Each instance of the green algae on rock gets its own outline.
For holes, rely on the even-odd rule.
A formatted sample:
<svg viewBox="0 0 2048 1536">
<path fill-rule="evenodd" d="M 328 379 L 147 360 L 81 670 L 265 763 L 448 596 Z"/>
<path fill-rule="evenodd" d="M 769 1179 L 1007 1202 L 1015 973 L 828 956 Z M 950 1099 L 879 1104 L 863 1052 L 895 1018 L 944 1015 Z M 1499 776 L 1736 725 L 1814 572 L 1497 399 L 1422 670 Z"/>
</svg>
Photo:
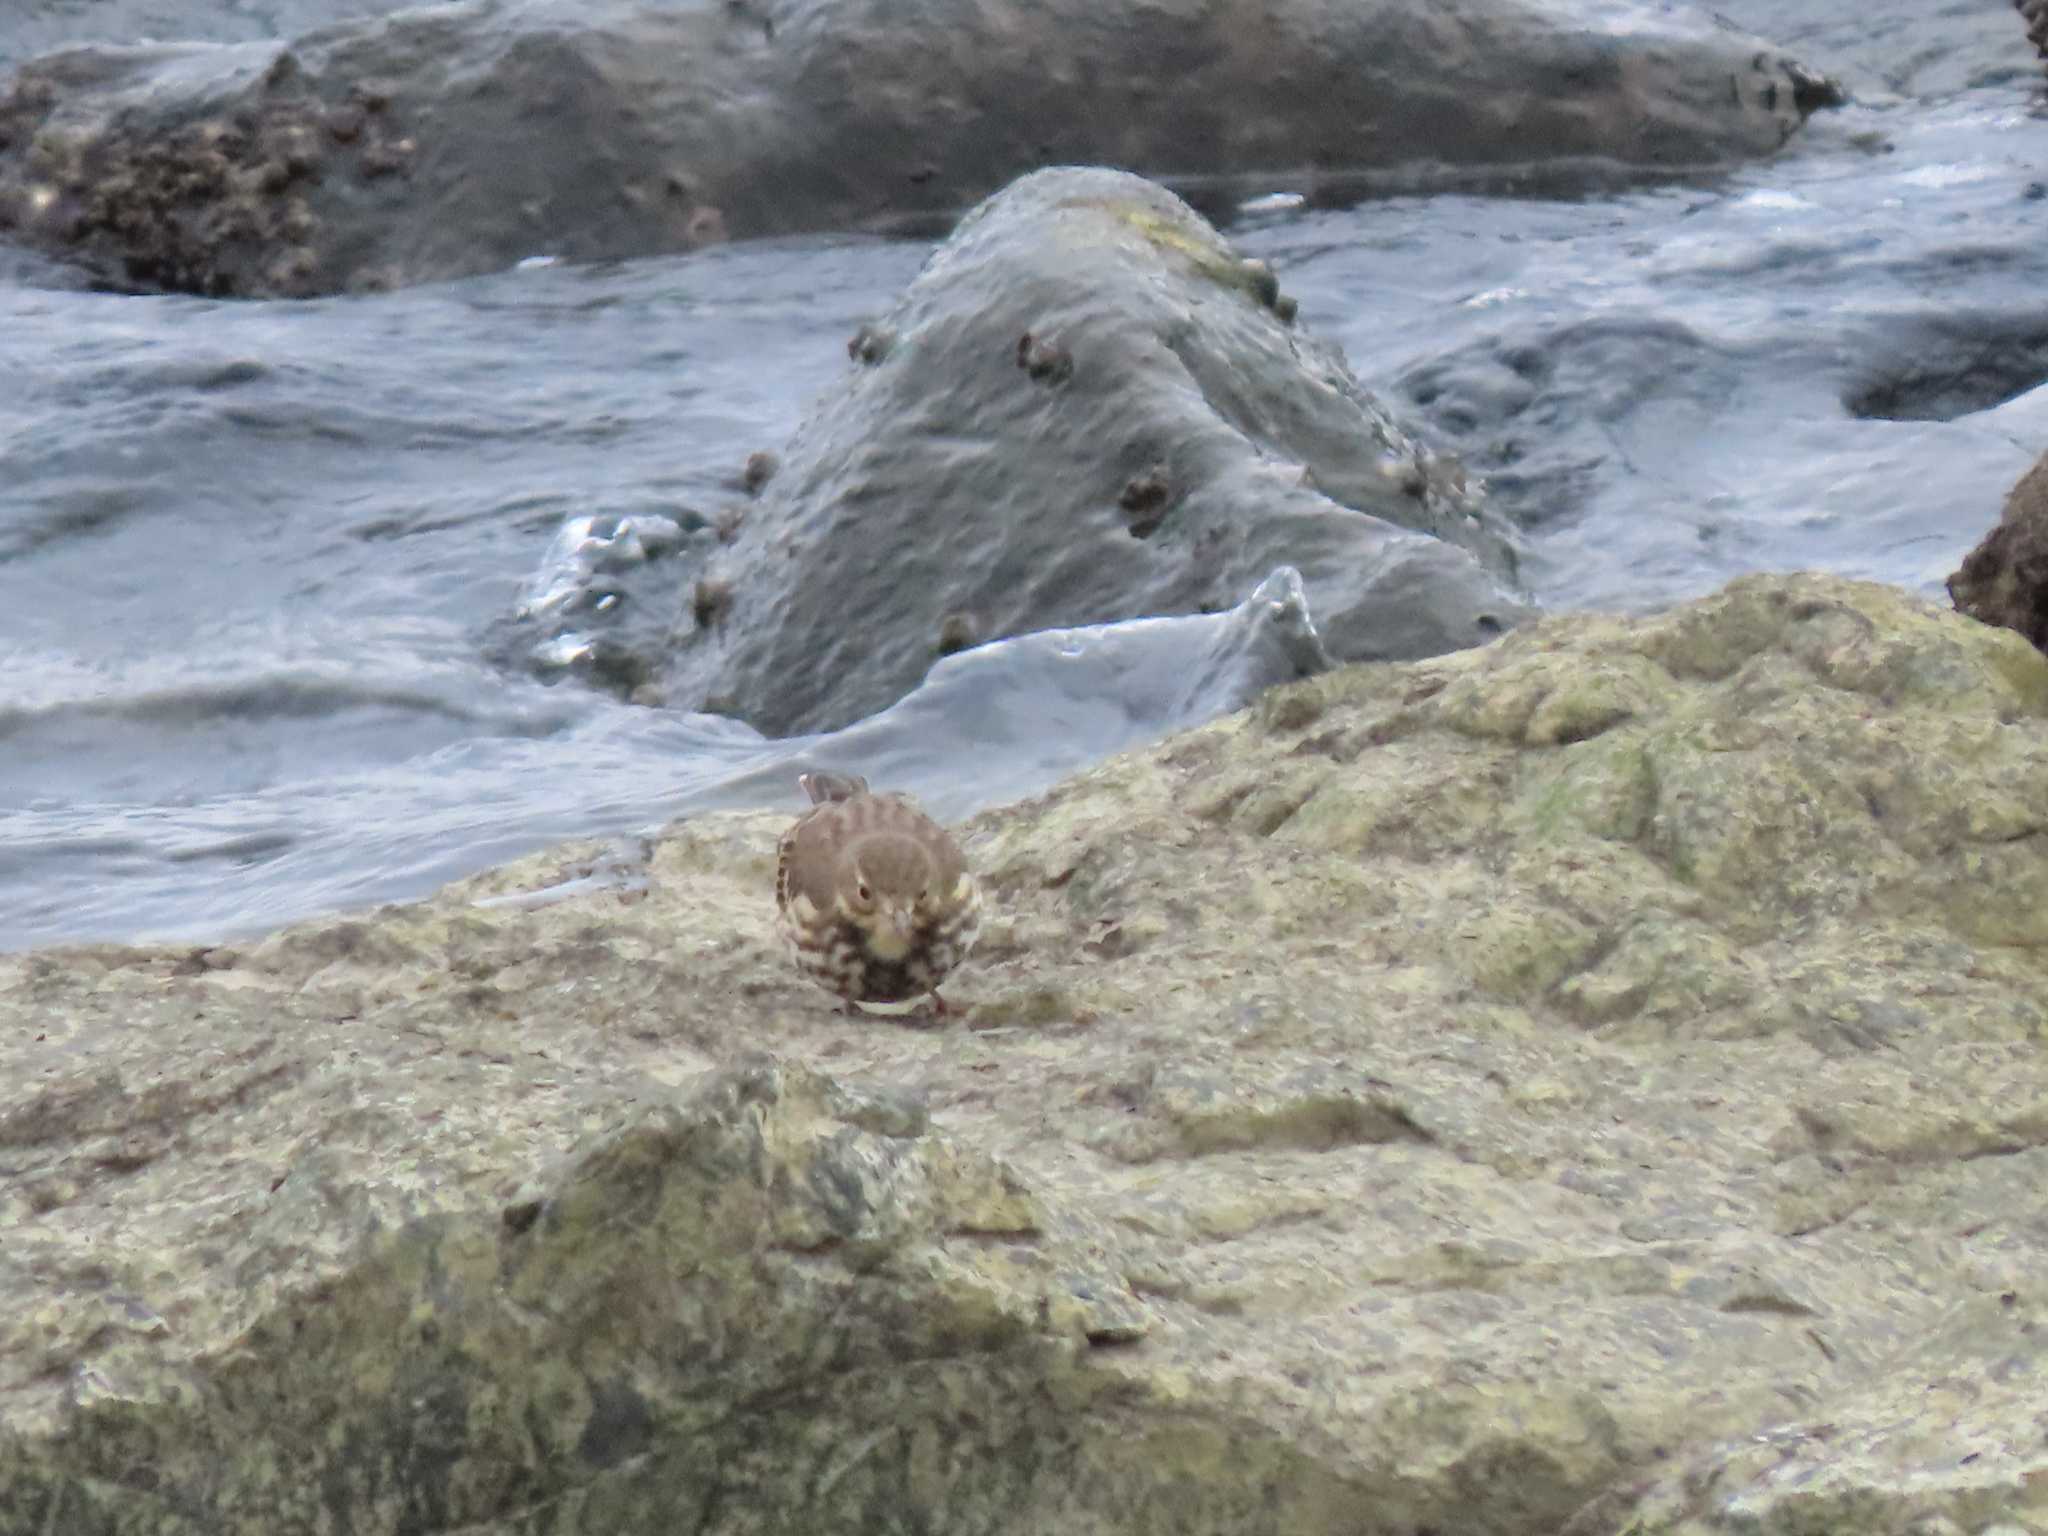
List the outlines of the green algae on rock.
<svg viewBox="0 0 2048 1536">
<path fill-rule="evenodd" d="M 1657 618 L 1550 617 L 1479 651 L 1330 672 L 962 828 L 994 908 L 982 949 L 951 990 L 972 1012 L 943 1032 L 830 1014 L 776 948 L 770 880 L 779 815 L 702 817 L 657 840 L 648 891 L 478 904 L 553 882 L 572 849 L 496 870 L 420 904 L 307 924 L 243 948 L 62 950 L 0 960 L 0 1231 L 0 1532 L 762 1530 L 1037 1532 L 1889 1532 L 2036 1528 L 2048 1457 L 2037 1430 L 2048 1036 L 2048 661 L 2019 637 L 1867 583 L 1761 576 Z"/>
</svg>

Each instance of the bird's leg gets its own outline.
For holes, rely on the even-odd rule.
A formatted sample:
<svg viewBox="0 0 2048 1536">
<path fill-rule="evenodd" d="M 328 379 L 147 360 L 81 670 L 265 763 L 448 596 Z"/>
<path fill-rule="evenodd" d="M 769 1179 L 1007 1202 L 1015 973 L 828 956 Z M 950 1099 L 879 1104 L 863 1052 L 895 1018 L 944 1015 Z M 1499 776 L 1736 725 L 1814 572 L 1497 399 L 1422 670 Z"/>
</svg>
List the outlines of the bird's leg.
<svg viewBox="0 0 2048 1536">
<path fill-rule="evenodd" d="M 947 1017 L 955 1011 L 945 998 L 934 988 L 929 994 L 932 1014 L 936 1017 Z"/>
</svg>

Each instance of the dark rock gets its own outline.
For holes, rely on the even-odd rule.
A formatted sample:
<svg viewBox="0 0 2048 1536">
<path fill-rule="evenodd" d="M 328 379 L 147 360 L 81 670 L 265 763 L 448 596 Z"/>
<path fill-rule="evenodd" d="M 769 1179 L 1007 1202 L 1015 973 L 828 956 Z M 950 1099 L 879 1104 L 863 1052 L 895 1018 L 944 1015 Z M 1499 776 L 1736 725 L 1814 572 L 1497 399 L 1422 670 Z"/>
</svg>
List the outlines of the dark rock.
<svg viewBox="0 0 2048 1536">
<path fill-rule="evenodd" d="M 979 641 L 980 627 L 973 615 L 962 612 L 953 612 L 942 617 L 936 648 L 941 656 L 951 655 L 972 647 Z"/>
<path fill-rule="evenodd" d="M 773 477 L 780 466 L 780 460 L 774 453 L 764 450 L 759 450 L 749 455 L 744 467 L 742 479 L 743 488 L 749 496 L 757 495 Z"/>
<path fill-rule="evenodd" d="M 847 342 L 848 357 L 859 364 L 876 364 L 887 356 L 895 341 L 894 334 L 888 328 L 864 323 Z"/>
<path fill-rule="evenodd" d="M 468 0 L 315 31 L 293 42 L 71 49 L 27 63 L 0 99 L 0 227 L 125 285 L 233 294 L 296 294 L 383 287 L 497 269 L 539 252 L 577 260 L 685 250 L 727 238 L 940 221 L 1019 174 L 1045 164 L 1104 161 L 1181 177 L 1227 204 L 1278 179 L 1325 197 L 1370 189 L 1376 178 L 1546 164 L 1660 175 L 1770 154 L 1830 95 L 1825 82 L 1740 31 L 1665 15 L 1621 26 L 1590 3 L 1583 20 L 1520 0 L 1384 0 L 1374 5 L 1161 3 L 1104 7 L 1095 0 L 774 0 L 689 9 L 622 0 Z M 286 232 L 279 199 L 304 193 L 304 230 Z"/>
<path fill-rule="evenodd" d="M 1073 374 L 1072 354 L 1056 341 L 1035 335 L 1028 331 L 1019 340 L 1017 350 L 1017 365 L 1036 383 L 1051 385 L 1063 383 Z"/>
<path fill-rule="evenodd" d="M 2000 520 L 1951 575 L 1946 584 L 1957 609 L 1982 621 L 2015 630 L 2041 649 L 2048 650 L 2048 457 L 2044 457 L 2017 482 L 2008 496 Z"/>
<path fill-rule="evenodd" d="M 2048 59 L 2048 0 L 2015 0 L 2016 7 L 2020 11 L 2029 41 L 2033 43 L 2044 59 Z"/>
<path fill-rule="evenodd" d="M 1159 463 L 1134 478 L 1125 487 L 1118 503 L 1128 517 L 1127 527 L 1134 538 L 1149 538 L 1165 520 L 1171 489 L 1164 463 Z"/>
<path fill-rule="evenodd" d="M 692 613 L 697 626 L 701 629 L 713 628 L 730 609 L 733 599 L 730 583 L 715 579 L 703 579 L 694 584 L 692 598 Z"/>
<path fill-rule="evenodd" d="M 1504 589 L 1516 566 L 1508 531 L 1452 468 L 1428 455 L 1351 376 L 1335 349 L 1286 325 L 1258 300 L 1257 277 L 1187 205 L 1151 183 L 1115 171 L 1063 169 L 1029 176 L 970 214 L 880 327 L 896 338 L 886 357 L 856 370 L 814 410 L 784 455 L 784 467 L 731 545 L 712 556 L 738 597 L 723 631 L 687 637 L 670 670 L 672 698 L 732 695 L 748 720 L 773 734 L 833 728 L 890 705 L 922 678 L 946 614 L 973 611 L 991 636 L 1230 607 L 1277 565 L 1298 567 L 1319 628 L 1337 659 L 1419 657 L 1490 639 L 1524 611 Z M 1062 381 L 1018 369 L 1020 338 Z"/>
</svg>

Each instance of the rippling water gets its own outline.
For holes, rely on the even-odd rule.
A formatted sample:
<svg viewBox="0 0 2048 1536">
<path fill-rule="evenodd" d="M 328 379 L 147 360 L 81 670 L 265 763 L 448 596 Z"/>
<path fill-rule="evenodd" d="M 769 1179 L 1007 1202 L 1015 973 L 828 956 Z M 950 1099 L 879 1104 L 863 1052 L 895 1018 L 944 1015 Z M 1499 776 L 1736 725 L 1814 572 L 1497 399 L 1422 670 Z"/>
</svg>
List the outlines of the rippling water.
<svg viewBox="0 0 2048 1536">
<path fill-rule="evenodd" d="M 226 936 L 318 910 L 396 898 L 563 836 L 639 829 L 703 798 L 706 783 L 761 752 L 745 729 L 507 676 L 484 653 L 567 518 L 618 513 L 709 519 L 735 499 L 746 453 L 781 443 L 812 394 L 847 367 L 844 337 L 897 295 L 927 253 L 921 243 L 822 238 L 583 268 L 550 265 L 373 298 L 245 304 L 93 294 L 52 264 L 0 253 L 0 948 L 83 937 Z M 1531 533 L 1535 594 L 1550 607 L 1655 607 L 1749 570 L 1815 566 L 1899 582 L 1930 594 L 1993 518 L 2004 490 L 2048 443 L 2048 119 L 2015 22 L 2010 69 L 1909 38 L 1912 69 L 1879 78 L 1881 29 L 1856 10 L 1816 8 L 1805 56 L 1825 69 L 1854 41 L 1866 105 L 1817 118 L 1783 158 L 1716 183 L 1574 200 L 1442 195 L 1247 217 L 1239 241 L 1273 261 L 1307 324 L 1340 339 L 1360 375 L 1479 472 Z M 46 4 L 0 27 L 0 64 L 99 26 L 175 35 L 179 6 Z M 306 24 L 305 10 L 233 11 L 236 37 Z M 918 778 L 944 786 L 964 744 L 933 737 Z"/>
</svg>

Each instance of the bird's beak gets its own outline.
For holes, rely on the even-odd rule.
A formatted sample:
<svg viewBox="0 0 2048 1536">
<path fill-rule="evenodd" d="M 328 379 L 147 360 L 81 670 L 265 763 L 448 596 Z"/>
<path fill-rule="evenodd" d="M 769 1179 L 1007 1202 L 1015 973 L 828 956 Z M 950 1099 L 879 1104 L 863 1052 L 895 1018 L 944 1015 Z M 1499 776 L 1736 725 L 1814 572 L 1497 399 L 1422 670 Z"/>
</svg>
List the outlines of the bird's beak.
<svg viewBox="0 0 2048 1536">
<path fill-rule="evenodd" d="M 908 952 L 913 942 L 914 926 L 909 908 L 892 904 L 883 906 L 876 913 L 868 942 L 872 952 L 883 959 L 897 959 Z"/>
</svg>

